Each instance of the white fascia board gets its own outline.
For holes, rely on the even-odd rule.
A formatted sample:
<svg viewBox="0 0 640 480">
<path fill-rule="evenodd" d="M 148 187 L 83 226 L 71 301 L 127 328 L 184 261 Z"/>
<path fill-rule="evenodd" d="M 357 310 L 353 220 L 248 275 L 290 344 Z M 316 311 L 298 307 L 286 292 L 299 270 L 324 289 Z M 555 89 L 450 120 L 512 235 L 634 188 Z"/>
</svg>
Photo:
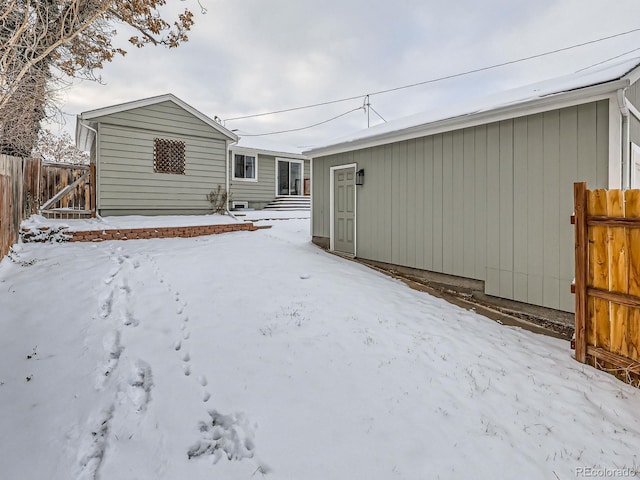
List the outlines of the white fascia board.
<svg viewBox="0 0 640 480">
<path fill-rule="evenodd" d="M 512 105 L 500 107 L 490 110 L 449 118 L 396 131 L 356 140 L 305 151 L 304 154 L 313 158 L 378 146 L 451 131 L 554 110 L 611 98 L 609 94 L 629 85 L 629 79 L 621 79 L 610 82 L 551 95 Z"/>
<path fill-rule="evenodd" d="M 640 80 L 640 65 L 638 65 L 631 70 L 623 76 L 620 78 L 628 80 L 630 85 L 634 83 L 639 80 Z"/>
<path fill-rule="evenodd" d="M 236 143 L 238 140 L 238 136 L 226 128 L 204 114 L 181 100 L 173 94 L 162 95 L 133 101 L 111 106 L 84 112 L 79 115 L 80 119 L 87 120 L 117 113 L 134 109 L 153 105 L 167 101 L 171 101 L 218 131 Z"/>
<path fill-rule="evenodd" d="M 243 153 L 259 154 L 266 155 L 283 158 L 302 160 L 309 160 L 310 157 L 300 154 L 290 153 L 272 150 L 268 150 L 249 147 L 239 146 L 233 149 L 234 152 Z"/>
<path fill-rule="evenodd" d="M 256 158 L 260 152 L 256 150 L 251 149 L 232 145 L 231 147 L 230 145 L 230 151 L 234 154 L 239 154 L 252 156 Z"/>
<path fill-rule="evenodd" d="M 75 141 L 77 148 L 83 151 L 90 151 L 92 143 L 95 141 L 95 130 L 97 126 L 95 122 L 89 122 L 85 120 L 83 121 L 80 115 L 77 115 L 76 122 Z"/>
</svg>

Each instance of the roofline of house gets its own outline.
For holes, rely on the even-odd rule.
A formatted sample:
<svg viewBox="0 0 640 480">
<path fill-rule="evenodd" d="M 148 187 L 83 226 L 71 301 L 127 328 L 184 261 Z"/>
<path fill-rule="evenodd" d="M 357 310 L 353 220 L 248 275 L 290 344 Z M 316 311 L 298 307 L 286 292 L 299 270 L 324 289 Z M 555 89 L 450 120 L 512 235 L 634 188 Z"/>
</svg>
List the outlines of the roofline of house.
<svg viewBox="0 0 640 480">
<path fill-rule="evenodd" d="M 443 119 L 406 128 L 391 132 L 387 132 L 358 139 L 303 151 L 304 155 L 314 158 L 383 145 L 480 125 L 494 122 L 582 104 L 609 98 L 612 92 L 628 87 L 636 76 L 640 77 L 640 69 L 634 68 L 621 78 L 598 84 L 574 89 L 491 109 Z"/>
<path fill-rule="evenodd" d="M 236 144 L 229 147 L 231 151 L 243 153 L 244 152 L 251 153 L 268 155 L 276 157 L 288 158 L 304 160 L 309 160 L 310 157 L 297 153 L 292 153 L 284 151 L 265 149 L 258 148 L 254 147 L 249 147 Z"/>
<path fill-rule="evenodd" d="M 84 122 L 100 117 L 147 106 L 153 105 L 167 101 L 170 101 L 187 111 L 231 140 L 237 142 L 238 136 L 217 122 L 188 104 L 174 95 L 170 93 L 128 102 L 83 112 L 77 116 L 76 131 L 76 142 L 79 148 L 86 149 L 90 146 L 90 142 L 94 135 Z M 93 124 L 96 122 L 89 122 Z"/>
</svg>

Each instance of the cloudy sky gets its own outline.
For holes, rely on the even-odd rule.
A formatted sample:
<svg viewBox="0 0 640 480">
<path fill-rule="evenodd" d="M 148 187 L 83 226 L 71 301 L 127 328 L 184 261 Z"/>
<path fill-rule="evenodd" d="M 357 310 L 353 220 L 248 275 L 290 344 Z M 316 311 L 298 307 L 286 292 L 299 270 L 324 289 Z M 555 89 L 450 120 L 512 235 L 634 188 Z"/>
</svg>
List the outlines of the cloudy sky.
<svg viewBox="0 0 640 480">
<path fill-rule="evenodd" d="M 276 115 L 226 121 L 226 127 L 249 135 L 300 128 L 342 115 L 339 119 L 302 131 L 264 137 L 274 142 L 308 147 L 367 127 L 367 116 L 361 108 L 366 94 L 502 63 L 640 28 L 640 2 L 636 0 L 483 0 L 436 1 L 432 0 L 323 0 L 200 0 L 208 12 L 202 16 L 196 0 L 168 0 L 171 8 L 192 8 L 197 18 L 189 42 L 176 49 L 126 47 L 129 55 L 116 59 L 101 72 L 102 84 L 79 80 L 61 94 L 61 106 L 66 119 L 65 131 L 75 130 L 75 115 L 84 111 L 171 92 L 208 116 L 226 119 L 352 97 L 358 98 L 317 108 Z M 457 78 L 370 97 L 372 108 L 388 120 L 565 74 L 639 48 L 623 57 L 640 56 L 640 31 L 564 52 Z M 370 119 L 372 125 L 383 121 L 371 110 Z M 122 27 L 121 45 L 131 33 Z"/>
</svg>

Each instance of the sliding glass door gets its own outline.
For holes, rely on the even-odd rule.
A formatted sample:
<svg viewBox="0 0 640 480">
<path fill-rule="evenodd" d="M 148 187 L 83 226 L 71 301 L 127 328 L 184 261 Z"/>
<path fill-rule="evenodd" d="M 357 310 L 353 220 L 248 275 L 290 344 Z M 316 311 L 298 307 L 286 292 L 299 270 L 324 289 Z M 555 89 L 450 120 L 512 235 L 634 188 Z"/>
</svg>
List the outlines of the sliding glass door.
<svg viewBox="0 0 640 480">
<path fill-rule="evenodd" d="M 278 159 L 276 171 L 277 172 L 276 191 L 276 195 L 281 196 L 288 196 L 303 195 L 303 163 L 300 161 L 296 161 L 282 160 Z"/>
</svg>

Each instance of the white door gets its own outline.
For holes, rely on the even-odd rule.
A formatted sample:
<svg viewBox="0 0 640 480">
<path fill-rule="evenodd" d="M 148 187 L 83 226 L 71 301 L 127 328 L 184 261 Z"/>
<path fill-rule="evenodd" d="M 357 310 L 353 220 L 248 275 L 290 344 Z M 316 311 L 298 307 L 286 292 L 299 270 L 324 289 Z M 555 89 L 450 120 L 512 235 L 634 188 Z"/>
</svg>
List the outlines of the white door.
<svg viewBox="0 0 640 480">
<path fill-rule="evenodd" d="M 333 206 L 334 210 L 333 215 L 333 246 L 333 250 L 353 255 L 355 254 L 355 167 L 344 168 L 333 170 L 334 197 Z"/>
</svg>

